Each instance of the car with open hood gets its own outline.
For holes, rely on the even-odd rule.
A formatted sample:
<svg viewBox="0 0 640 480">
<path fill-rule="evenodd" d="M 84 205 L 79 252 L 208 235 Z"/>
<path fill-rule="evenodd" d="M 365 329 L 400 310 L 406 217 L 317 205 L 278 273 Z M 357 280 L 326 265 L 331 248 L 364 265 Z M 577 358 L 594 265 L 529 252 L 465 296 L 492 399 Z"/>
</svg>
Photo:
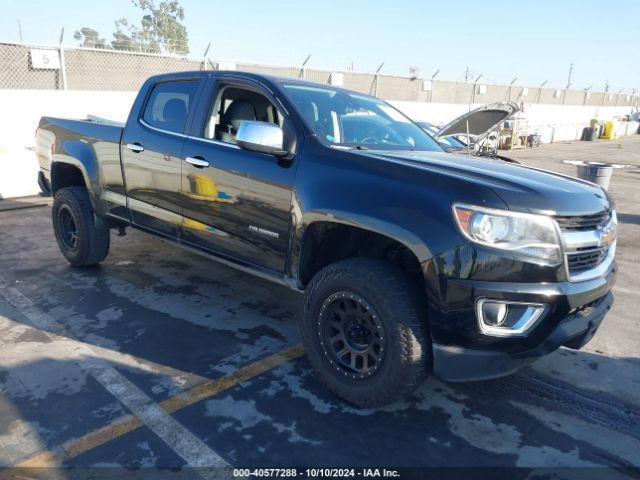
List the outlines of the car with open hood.
<svg viewBox="0 0 640 480">
<path fill-rule="evenodd" d="M 513 102 L 494 102 L 480 107 L 457 117 L 442 127 L 438 127 L 429 122 L 420 120 L 415 122 L 437 140 L 443 150 L 452 153 L 465 153 L 475 155 L 496 157 L 508 161 L 520 163 L 514 160 L 497 154 L 497 133 L 499 126 L 520 111 L 517 104 Z"/>
</svg>

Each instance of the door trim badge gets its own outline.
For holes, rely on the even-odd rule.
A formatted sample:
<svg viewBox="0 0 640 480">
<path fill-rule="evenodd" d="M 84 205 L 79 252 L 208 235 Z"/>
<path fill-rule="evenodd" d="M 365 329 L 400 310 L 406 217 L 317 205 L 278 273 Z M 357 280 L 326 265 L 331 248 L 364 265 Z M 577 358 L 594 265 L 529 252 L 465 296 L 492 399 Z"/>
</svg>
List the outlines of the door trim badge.
<svg viewBox="0 0 640 480">
<path fill-rule="evenodd" d="M 263 235 L 273 238 L 278 239 L 280 235 L 276 232 L 266 229 L 252 225 L 249 225 L 248 228 L 249 231 Z"/>
</svg>

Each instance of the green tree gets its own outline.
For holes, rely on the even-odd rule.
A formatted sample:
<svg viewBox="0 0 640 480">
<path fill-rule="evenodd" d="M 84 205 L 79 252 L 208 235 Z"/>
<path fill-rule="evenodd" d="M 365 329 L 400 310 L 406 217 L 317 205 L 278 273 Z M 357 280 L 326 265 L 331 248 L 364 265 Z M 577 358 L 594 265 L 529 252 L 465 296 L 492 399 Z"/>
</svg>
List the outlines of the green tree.
<svg viewBox="0 0 640 480">
<path fill-rule="evenodd" d="M 116 30 L 113 34 L 114 39 L 111 43 L 112 48 L 119 50 L 124 50 L 145 52 L 152 53 L 160 53 L 161 51 L 159 44 L 147 35 L 141 32 L 141 29 L 134 25 L 131 25 L 126 18 L 121 18 L 115 22 Z"/>
<path fill-rule="evenodd" d="M 96 48 L 106 48 L 107 46 L 106 42 L 104 38 L 100 38 L 99 34 L 96 30 L 87 27 L 83 27 L 82 29 L 74 33 L 74 38 L 79 41 L 81 46 L 85 47 Z"/>
<path fill-rule="evenodd" d="M 139 7 L 145 14 L 141 21 L 141 29 L 138 30 L 138 38 L 141 42 L 152 45 L 157 45 L 161 52 L 184 54 L 189 53 L 188 42 L 188 37 L 186 28 L 182 22 L 184 19 L 184 9 L 180 4 L 178 0 L 165 0 L 161 1 L 156 5 L 155 0 L 132 0 L 133 4 Z"/>
<path fill-rule="evenodd" d="M 153 53 L 173 53 L 183 55 L 189 53 L 187 30 L 183 23 L 184 17 L 184 10 L 178 0 L 163 0 L 156 4 L 156 0 L 132 0 L 133 4 L 142 10 L 143 14 L 139 26 L 131 23 L 125 17 L 116 21 L 111 47 L 120 50 L 129 50 Z M 107 47 L 104 39 L 100 39 L 97 30 L 85 27 L 74 35 L 76 39 L 81 41 L 81 46 L 96 46 L 102 41 L 101 48 Z"/>
</svg>

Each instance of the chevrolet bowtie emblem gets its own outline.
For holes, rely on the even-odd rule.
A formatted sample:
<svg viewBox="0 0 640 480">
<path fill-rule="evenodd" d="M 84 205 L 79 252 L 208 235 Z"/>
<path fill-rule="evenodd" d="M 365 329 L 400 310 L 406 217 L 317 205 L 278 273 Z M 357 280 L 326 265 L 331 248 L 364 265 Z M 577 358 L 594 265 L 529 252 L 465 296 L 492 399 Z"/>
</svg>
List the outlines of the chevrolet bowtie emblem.
<svg viewBox="0 0 640 480">
<path fill-rule="evenodd" d="M 609 224 L 609 225 L 602 227 L 598 227 L 599 238 L 598 242 L 598 246 L 608 248 L 614 240 L 616 236 L 615 229 L 613 225 Z"/>
</svg>

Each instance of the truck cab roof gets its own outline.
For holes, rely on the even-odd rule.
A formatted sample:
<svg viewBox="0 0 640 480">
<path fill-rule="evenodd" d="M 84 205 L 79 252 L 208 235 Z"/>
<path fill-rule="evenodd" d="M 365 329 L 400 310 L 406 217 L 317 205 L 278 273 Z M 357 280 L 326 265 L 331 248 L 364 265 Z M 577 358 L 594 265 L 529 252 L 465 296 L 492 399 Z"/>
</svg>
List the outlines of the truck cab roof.
<svg viewBox="0 0 640 480">
<path fill-rule="evenodd" d="M 245 71 L 229 70 L 209 71 L 193 70 L 189 71 L 173 72 L 151 76 L 145 83 L 154 83 L 179 78 L 205 78 L 222 79 L 227 78 L 234 79 L 243 78 L 263 83 L 300 85 L 318 88 L 329 88 L 333 90 L 354 93 L 363 96 L 373 98 L 378 98 L 366 93 L 326 84 L 297 78 L 259 73 Z"/>
</svg>

